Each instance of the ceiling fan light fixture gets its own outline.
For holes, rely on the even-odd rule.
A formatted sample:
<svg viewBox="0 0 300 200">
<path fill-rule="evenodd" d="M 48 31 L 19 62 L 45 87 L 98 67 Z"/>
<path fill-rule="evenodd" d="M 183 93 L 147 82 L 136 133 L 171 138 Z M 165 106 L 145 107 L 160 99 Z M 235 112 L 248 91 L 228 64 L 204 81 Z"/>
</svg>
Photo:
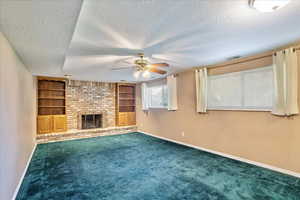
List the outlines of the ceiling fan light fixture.
<svg viewBox="0 0 300 200">
<path fill-rule="evenodd" d="M 142 71 L 138 70 L 133 73 L 135 74 L 133 74 L 136 79 L 139 78 L 139 77 L 141 73 L 141 72 Z"/>
<path fill-rule="evenodd" d="M 249 0 L 249 5 L 250 7 L 255 9 L 261 12 L 272 12 L 277 10 L 287 5 L 290 1 L 291 0 Z"/>
<path fill-rule="evenodd" d="M 149 71 L 147 70 L 146 69 L 143 73 L 143 77 L 146 78 L 150 78 L 150 74 L 151 75 Z"/>
</svg>

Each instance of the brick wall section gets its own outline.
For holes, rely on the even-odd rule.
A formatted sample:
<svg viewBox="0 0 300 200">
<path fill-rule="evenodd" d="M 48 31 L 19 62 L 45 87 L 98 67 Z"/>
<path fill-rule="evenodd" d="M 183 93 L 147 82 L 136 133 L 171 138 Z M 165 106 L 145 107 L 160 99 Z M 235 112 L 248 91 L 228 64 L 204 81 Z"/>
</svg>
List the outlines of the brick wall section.
<svg viewBox="0 0 300 200">
<path fill-rule="evenodd" d="M 111 127 L 115 126 L 115 84 L 113 83 L 92 82 L 88 81 L 82 81 L 72 80 L 67 84 L 66 91 L 66 113 L 67 117 L 68 129 L 77 129 L 78 127 L 77 121 L 79 117 L 78 116 L 80 112 L 95 114 L 96 113 L 103 113 L 103 128 Z"/>
</svg>

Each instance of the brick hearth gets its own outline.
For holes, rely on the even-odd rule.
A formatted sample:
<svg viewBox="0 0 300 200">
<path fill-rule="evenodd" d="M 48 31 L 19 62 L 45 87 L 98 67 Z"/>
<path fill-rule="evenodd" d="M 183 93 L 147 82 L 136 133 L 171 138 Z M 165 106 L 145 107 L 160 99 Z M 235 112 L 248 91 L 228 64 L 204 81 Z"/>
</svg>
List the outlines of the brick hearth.
<svg viewBox="0 0 300 200">
<path fill-rule="evenodd" d="M 112 135 L 123 134 L 137 131 L 137 126 L 126 126 L 122 127 L 114 127 L 95 129 L 90 129 L 80 130 L 74 129 L 67 132 L 59 133 L 41 134 L 37 135 L 37 143 L 45 143 L 63 141 L 77 139 L 88 138 L 102 136 Z"/>
</svg>

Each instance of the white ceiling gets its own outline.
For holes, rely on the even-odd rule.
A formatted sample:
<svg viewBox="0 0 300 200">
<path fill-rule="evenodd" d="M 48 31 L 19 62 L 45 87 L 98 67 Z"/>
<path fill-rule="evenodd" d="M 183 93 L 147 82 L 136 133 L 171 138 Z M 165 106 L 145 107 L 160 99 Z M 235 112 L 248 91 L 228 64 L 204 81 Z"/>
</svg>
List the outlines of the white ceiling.
<svg viewBox="0 0 300 200">
<path fill-rule="evenodd" d="M 0 31 L 2 31 L 10 42 L 24 63 L 30 70 L 33 74 L 42 75 L 62 75 L 62 68 L 65 58 L 66 52 L 70 43 L 74 30 L 75 25 L 81 8 L 81 0 L 0 0 Z"/>
<path fill-rule="evenodd" d="M 74 79 L 106 81 L 135 81 L 132 75 L 132 70 L 111 71 L 111 68 L 129 66 L 122 61 L 133 61 L 137 53 L 144 52 L 151 61 L 158 62 L 167 60 L 171 65 L 169 73 L 180 71 L 193 67 L 211 64 L 222 61 L 234 56 L 244 56 L 272 49 L 300 39 L 300 1 L 294 0 L 287 6 L 273 13 L 261 13 L 248 7 L 248 0 L 121 0 L 86 0 L 82 2 L 78 0 L 0 0 L 0 28 L 8 38 L 22 59 L 34 74 L 43 75 L 55 75 L 72 74 Z"/>
</svg>

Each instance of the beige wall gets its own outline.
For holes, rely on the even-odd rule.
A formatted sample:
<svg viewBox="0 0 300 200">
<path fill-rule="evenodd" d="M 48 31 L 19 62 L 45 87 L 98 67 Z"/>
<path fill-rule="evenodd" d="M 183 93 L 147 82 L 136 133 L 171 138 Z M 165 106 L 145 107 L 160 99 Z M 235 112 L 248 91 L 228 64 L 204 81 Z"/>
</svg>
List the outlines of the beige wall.
<svg viewBox="0 0 300 200">
<path fill-rule="evenodd" d="M 0 31 L 0 200 L 8 200 L 12 199 L 15 190 L 18 184 L 30 155 L 34 147 L 35 142 L 36 122 L 36 83 L 35 79 L 18 58 L 6 39 Z"/>
<path fill-rule="evenodd" d="M 209 111 L 208 114 L 202 114 L 196 113 L 196 100 L 194 71 L 181 72 L 178 77 L 178 99 L 179 109 L 176 111 L 169 111 L 162 109 L 151 109 L 147 114 L 141 110 L 141 102 L 140 87 L 137 87 L 137 121 L 139 130 L 160 136 L 194 145 L 216 151 L 275 166 L 281 168 L 291 170 L 300 173 L 300 116 L 296 116 L 288 118 L 277 117 L 268 112 L 223 111 Z M 271 58 L 265 58 L 260 62 L 268 63 L 267 59 L 271 62 Z M 182 131 L 186 133 L 182 137 Z M 223 73 L 224 68 L 219 70 Z M 215 68 L 213 73 L 217 73 Z M 232 70 L 230 66 L 227 68 Z"/>
</svg>

